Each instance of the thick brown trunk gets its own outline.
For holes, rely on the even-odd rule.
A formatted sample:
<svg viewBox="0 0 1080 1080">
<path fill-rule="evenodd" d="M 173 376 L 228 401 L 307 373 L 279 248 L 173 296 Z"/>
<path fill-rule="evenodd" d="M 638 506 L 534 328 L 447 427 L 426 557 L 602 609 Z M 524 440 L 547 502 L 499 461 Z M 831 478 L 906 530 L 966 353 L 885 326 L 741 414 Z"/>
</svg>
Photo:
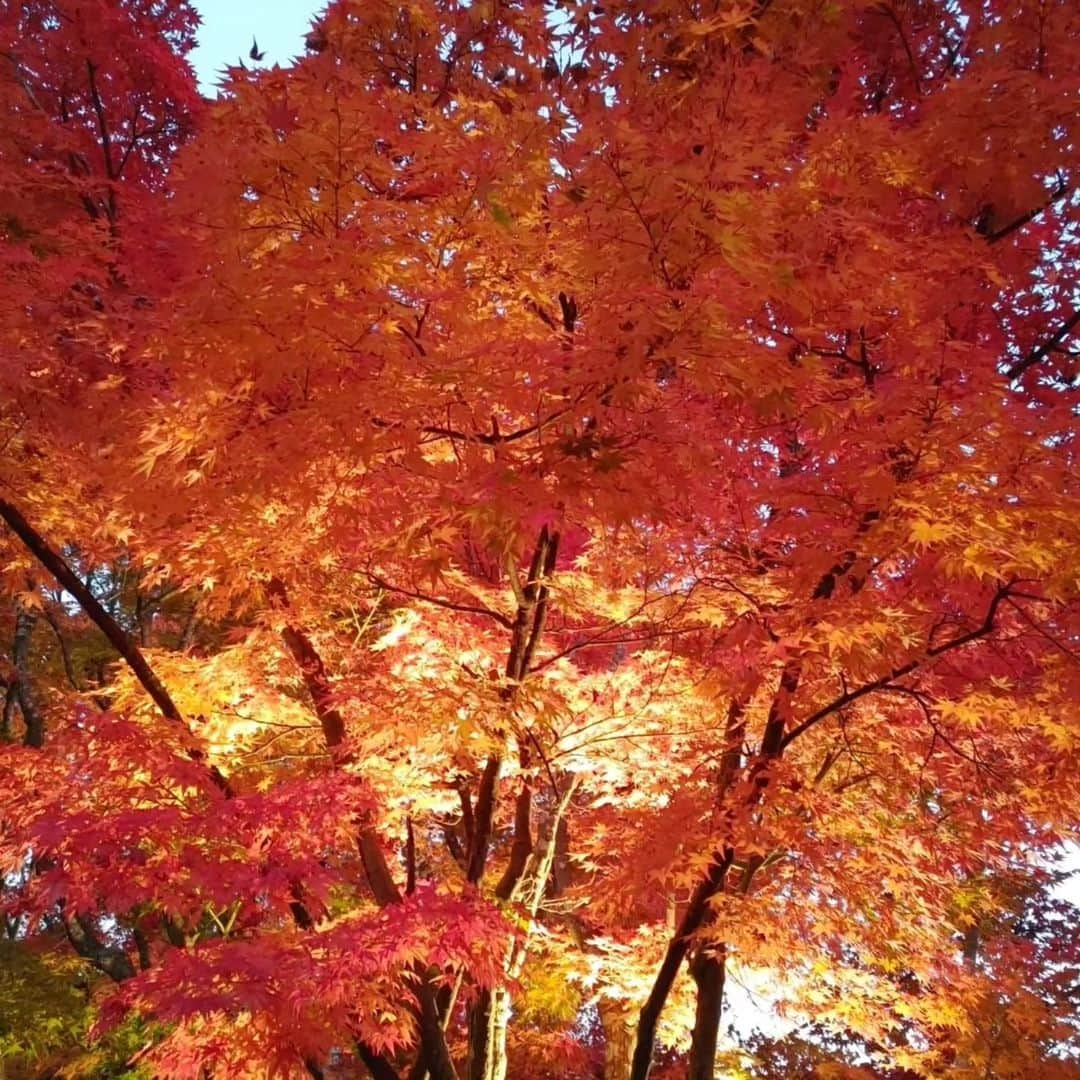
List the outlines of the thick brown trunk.
<svg viewBox="0 0 1080 1080">
<path fill-rule="evenodd" d="M 697 987 L 695 1019 L 692 1035 L 688 1080 L 713 1080 L 719 1027 L 722 1013 L 726 966 L 725 954 L 722 945 L 717 953 L 698 954 L 691 963 L 690 970 Z"/>
</svg>

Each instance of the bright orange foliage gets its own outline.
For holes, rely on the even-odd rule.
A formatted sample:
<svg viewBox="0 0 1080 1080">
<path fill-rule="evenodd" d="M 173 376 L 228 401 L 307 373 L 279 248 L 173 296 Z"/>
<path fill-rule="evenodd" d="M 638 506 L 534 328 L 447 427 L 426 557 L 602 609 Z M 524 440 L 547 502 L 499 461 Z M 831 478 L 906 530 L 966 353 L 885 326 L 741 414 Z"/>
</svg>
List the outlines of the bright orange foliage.
<svg viewBox="0 0 1080 1080">
<path fill-rule="evenodd" d="M 0 14 L 0 205 L 5 257 L 0 296 L 0 500 L 6 585 L 15 599 L 0 787 L 9 936 L 24 942 L 55 927 L 115 985 L 99 992 L 101 1031 L 137 1013 L 166 1025 L 142 1059 L 157 1077 L 324 1075 L 340 1050 L 377 1078 L 713 1077 L 727 970 L 768 982 L 782 1007 L 860 1050 L 825 1076 L 1075 1076 L 1063 916 L 1024 920 L 1080 807 L 1076 449 L 1080 11 L 1066 0 L 729 0 L 720 3 L 338 0 L 321 14 L 295 67 L 232 71 L 215 103 L 199 100 L 186 63 L 196 19 L 181 0 L 20 0 Z"/>
</svg>

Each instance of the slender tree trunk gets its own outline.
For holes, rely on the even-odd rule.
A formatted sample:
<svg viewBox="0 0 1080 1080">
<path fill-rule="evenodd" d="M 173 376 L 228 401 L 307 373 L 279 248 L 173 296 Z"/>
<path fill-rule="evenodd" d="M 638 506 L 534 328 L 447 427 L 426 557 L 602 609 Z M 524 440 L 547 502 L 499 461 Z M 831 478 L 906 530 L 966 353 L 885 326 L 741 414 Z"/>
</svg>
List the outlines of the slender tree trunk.
<svg viewBox="0 0 1080 1080">
<path fill-rule="evenodd" d="M 501 987 L 481 991 L 479 998 L 469 1013 L 469 1043 L 468 1080 L 504 1080 L 507 1069 L 507 1031 L 510 1015 L 510 993 Z M 514 897 L 526 871 L 533 847 L 531 828 L 532 788 L 525 780 L 516 798 L 514 836 L 509 863 L 495 890 L 497 899 L 507 901 Z M 512 953 L 507 960 L 507 967 L 512 963 Z"/>
<path fill-rule="evenodd" d="M 13 738 L 11 732 L 13 718 L 18 704 L 18 686 L 17 679 L 13 679 L 7 685 L 5 690 L 2 717 L 0 721 L 0 740 L 9 741 Z"/>
<path fill-rule="evenodd" d="M 181 634 L 178 647 L 182 651 L 186 651 L 190 649 L 194 641 L 198 619 L 199 607 L 197 599 L 192 605 L 191 609 L 186 619 L 183 630 Z"/>
<path fill-rule="evenodd" d="M 511 684 L 506 694 L 508 702 L 527 674 L 544 631 L 550 597 L 548 583 L 555 569 L 560 537 L 543 526 L 540 531 L 531 561 L 526 583 L 519 582 L 515 567 L 508 568 L 517 602 L 505 672 Z M 510 997 L 507 989 L 484 990 L 469 1013 L 469 1080 L 503 1080 L 507 1073 L 507 1032 L 510 1016 Z M 501 760 L 495 754 L 488 760 L 479 786 L 467 876 L 470 882 L 479 886 L 486 867 Z M 508 866 L 494 889 L 497 897 L 505 901 L 515 896 L 533 851 L 530 822 L 532 791 L 528 782 L 524 780 L 515 802 L 514 835 Z M 550 874 L 555 838 L 551 836 L 551 857 L 544 860 L 543 888 Z M 528 767 L 528 753 L 521 750 L 522 770 Z M 513 953 L 507 960 L 508 969 L 514 962 Z M 562 805 L 556 819 L 561 821 Z"/>
<path fill-rule="evenodd" d="M 709 869 L 694 891 L 677 930 L 669 945 L 639 1020 L 637 1042 L 634 1053 L 632 1080 L 647 1080 L 650 1071 L 658 1021 L 684 959 L 690 952 L 690 937 L 711 920 L 710 900 L 726 888 L 729 872 L 735 858 L 735 849 L 729 842 L 723 849 L 715 851 Z M 784 747 L 783 735 L 792 699 L 798 687 L 802 669 L 800 660 L 788 660 L 783 667 L 777 691 L 770 706 L 759 750 L 747 774 L 754 783 L 743 804 L 748 808 L 760 803 L 770 782 L 770 768 L 782 755 Z M 718 798 L 726 796 L 741 756 L 734 749 L 733 738 L 741 738 L 743 705 L 734 701 L 729 710 L 727 725 L 727 745 L 719 779 Z"/>
<path fill-rule="evenodd" d="M 20 607 L 16 619 L 12 656 L 18 679 L 17 686 L 18 702 L 25 726 L 24 745 L 40 748 L 44 745 L 45 727 L 33 684 L 29 661 L 31 640 L 38 615 L 24 607 Z"/>
<path fill-rule="evenodd" d="M 632 1007 L 622 1002 L 604 1001 L 599 1004 L 599 1014 L 605 1037 L 604 1080 L 630 1080 L 634 1045 L 634 1012 Z"/>
<path fill-rule="evenodd" d="M 517 979 L 524 965 L 536 916 L 550 879 L 556 856 L 560 827 L 578 782 L 572 777 L 560 798 L 548 827 L 548 833 L 539 858 L 533 863 L 531 838 L 525 863 L 512 875 L 508 872 L 501 880 L 496 891 L 500 899 L 512 901 L 521 900 L 530 918 L 519 939 L 511 942 L 503 965 L 507 982 Z M 469 1017 L 469 1080 L 506 1080 L 508 1068 L 507 1046 L 511 1007 L 511 996 L 506 984 L 483 993 Z M 516 812 L 515 843 L 529 837 L 529 810 L 532 789 L 524 782 L 518 796 Z"/>
<path fill-rule="evenodd" d="M 723 888 L 734 858 L 734 850 L 729 847 L 721 852 L 717 852 L 705 876 L 696 888 L 671 939 L 647 1000 L 639 1016 L 631 1075 L 631 1080 L 647 1080 L 651 1069 L 657 1027 L 661 1013 L 684 960 L 689 952 L 691 936 L 705 924 L 708 918 L 710 900 Z"/>
<path fill-rule="evenodd" d="M 719 1027 L 722 1014 L 726 967 L 725 949 L 721 945 L 716 953 L 698 953 L 689 966 L 697 988 L 695 1019 L 692 1035 L 688 1080 L 713 1080 Z"/>
<path fill-rule="evenodd" d="M 508 1068 L 507 1043 L 511 1006 L 509 991 L 504 986 L 483 993 L 481 999 L 469 1015 L 469 1080 L 505 1080 Z"/>
<path fill-rule="evenodd" d="M 55 614 L 46 609 L 46 618 L 52 629 L 59 645 L 62 661 L 68 682 L 72 689 L 78 692 L 83 690 L 75 671 L 70 646 L 61 628 L 60 623 Z"/>
<path fill-rule="evenodd" d="M 639 1020 L 631 1080 L 647 1080 L 650 1071 L 657 1023 L 680 967 L 689 952 L 688 936 L 710 921 L 709 901 L 724 888 L 736 852 L 729 844 L 723 852 L 716 852 L 706 876 L 698 885 L 668 949 Z M 793 702 L 803 674 L 802 658 L 794 657 L 785 661 L 767 717 L 759 749 L 746 774 L 754 784 L 745 801 L 748 808 L 760 803 L 769 784 L 771 766 L 780 759 L 791 736 L 787 729 Z M 704 982 L 698 981 L 698 1002 L 695 1025 L 698 1050 L 694 1067 L 707 1071 L 691 1072 L 693 1078 L 712 1076 L 717 1032 L 722 1005 L 724 973 L 722 964 L 719 972 L 702 971 Z M 718 779 L 717 806 L 723 803 L 740 768 L 742 755 L 739 747 L 745 731 L 743 716 L 745 701 L 733 700 L 729 709 L 725 737 L 725 749 Z M 851 572 L 858 558 L 855 549 L 847 550 L 819 580 L 812 594 L 814 600 L 830 599 L 839 581 Z M 863 514 L 857 532 L 862 535 L 880 518 L 879 510 L 870 510 Z M 761 862 L 760 858 L 743 872 L 743 886 L 746 890 Z M 853 582 L 853 592 L 862 588 L 865 578 Z"/>
<path fill-rule="evenodd" d="M 344 718 L 334 703 L 331 683 L 322 658 L 312 641 L 300 627 L 288 623 L 282 631 L 282 638 L 301 672 L 322 730 L 324 744 L 339 765 L 343 762 L 342 747 L 346 733 Z M 432 1080 L 458 1080 L 447 1045 L 436 1000 L 436 992 L 425 971 L 415 968 L 418 981 L 416 992 L 419 1006 L 417 1017 L 420 1032 L 421 1054 Z M 368 826 L 358 830 L 357 844 L 369 886 L 378 904 L 383 907 L 402 902 L 402 897 L 374 830 Z M 378 1078 L 397 1075 L 386 1057 L 359 1043 L 358 1048 L 368 1069 Z M 269 584 L 269 594 L 279 608 L 287 612 L 290 606 L 284 582 L 275 578 Z"/>
</svg>

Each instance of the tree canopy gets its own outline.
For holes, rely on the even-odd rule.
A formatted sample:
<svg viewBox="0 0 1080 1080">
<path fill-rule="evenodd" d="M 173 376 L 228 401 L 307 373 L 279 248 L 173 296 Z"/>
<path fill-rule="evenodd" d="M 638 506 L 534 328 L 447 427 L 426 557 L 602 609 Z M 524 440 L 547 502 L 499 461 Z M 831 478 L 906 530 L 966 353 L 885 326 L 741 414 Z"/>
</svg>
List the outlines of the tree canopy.
<svg viewBox="0 0 1080 1080">
<path fill-rule="evenodd" d="M 0 584 L 4 588 L 0 848 L 10 985 L 0 987 L 0 1048 L 31 1075 L 288 1076 L 493 1080 L 607 1076 L 1077 1077 L 1080 956 L 1053 866 L 1080 822 L 1080 517 L 1076 481 L 1080 232 L 1080 8 L 1066 0 L 634 0 L 337 0 L 320 13 L 294 66 L 230 68 L 214 102 L 199 97 L 187 59 L 199 19 L 182 0 L 15 0 L 0 11 Z M 724 1038 L 728 976 L 762 985 L 797 1032 Z"/>
</svg>

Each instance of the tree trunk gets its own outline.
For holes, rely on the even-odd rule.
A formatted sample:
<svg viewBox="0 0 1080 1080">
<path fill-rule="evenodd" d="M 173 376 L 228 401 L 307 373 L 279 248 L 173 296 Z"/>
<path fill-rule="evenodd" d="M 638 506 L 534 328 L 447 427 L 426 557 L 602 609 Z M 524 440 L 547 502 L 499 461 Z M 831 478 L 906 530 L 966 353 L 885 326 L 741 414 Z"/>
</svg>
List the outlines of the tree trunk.
<svg viewBox="0 0 1080 1080">
<path fill-rule="evenodd" d="M 530 938 L 541 902 L 547 889 L 555 859 L 560 826 L 577 785 L 577 778 L 571 778 L 562 794 L 548 827 L 546 841 L 540 847 L 542 852 L 535 866 L 531 866 L 533 847 L 530 828 L 531 787 L 524 782 L 518 795 L 515 819 L 515 842 L 529 849 L 521 866 L 503 876 L 495 894 L 503 901 L 521 900 L 530 918 L 521 936 L 510 945 L 504 965 L 507 981 L 511 983 L 519 977 L 526 958 Z M 508 1071 L 507 1038 L 511 1011 L 511 995 L 506 985 L 484 992 L 469 1014 L 469 1080 L 505 1080 Z"/>
<path fill-rule="evenodd" d="M 479 998 L 469 1012 L 469 1043 L 468 1080 L 504 1080 L 507 1072 L 506 1044 L 510 1010 L 509 991 L 499 988 L 481 991 Z M 525 872 L 533 849 L 531 826 L 532 789 L 527 781 L 523 781 L 515 803 L 514 837 L 509 863 L 495 890 L 496 897 L 504 902 L 513 898 Z M 507 959 L 508 965 L 514 961 L 512 952 Z"/>
<path fill-rule="evenodd" d="M 525 680 L 544 630 L 550 597 L 548 583 L 554 571 L 559 544 L 559 533 L 550 533 L 546 525 L 541 528 L 531 561 L 527 582 L 521 583 L 512 564 L 509 569 L 517 603 L 505 673 L 513 683 L 503 695 L 508 703 L 515 693 L 514 686 Z M 485 990 L 469 1013 L 468 1080 L 503 1080 L 507 1072 L 506 1042 L 510 1013 L 510 998 L 507 989 Z M 486 870 L 501 758 L 493 754 L 488 760 L 478 788 L 467 871 L 467 880 L 478 887 Z M 508 866 L 496 886 L 495 895 L 504 902 L 515 895 L 533 851 L 530 819 L 533 790 L 525 779 L 515 801 L 514 837 Z M 552 854 L 545 863 L 541 896 L 549 875 L 555 844 L 552 836 Z M 520 750 L 523 773 L 528 765 L 528 753 Z M 509 954 L 507 964 L 514 964 L 514 953 Z M 533 917 L 539 902 L 539 895 L 532 907 Z M 561 818 L 563 803 L 555 822 Z"/>
<path fill-rule="evenodd" d="M 661 1013 L 684 960 L 689 952 L 691 936 L 707 922 L 711 898 L 723 889 L 734 858 L 734 850 L 728 847 L 715 853 L 708 871 L 693 893 L 678 926 L 669 943 L 649 996 L 639 1014 L 631 1074 L 632 1080 L 647 1080 L 651 1067 L 657 1027 Z"/>
<path fill-rule="evenodd" d="M 58 643 L 65 672 L 70 687 L 77 692 L 81 691 L 82 687 L 74 667 L 70 646 L 63 632 L 59 621 L 53 612 L 46 608 L 46 618 L 53 631 Z"/>
<path fill-rule="evenodd" d="M 722 1013 L 726 966 L 725 950 L 722 945 L 713 953 L 699 953 L 690 963 L 690 970 L 697 987 L 695 1020 L 692 1035 L 688 1080 L 713 1080 L 719 1026 Z"/>
<path fill-rule="evenodd" d="M 507 1037 L 511 1010 L 510 994 L 503 986 L 494 990 L 484 991 L 479 1002 L 470 1012 L 469 1037 L 469 1059 L 468 1074 L 469 1080 L 505 1080 L 508 1066 L 507 1055 Z"/>
<path fill-rule="evenodd" d="M 303 629 L 288 623 L 282 631 L 283 640 L 300 670 L 322 729 L 324 745 L 339 765 L 343 760 L 339 755 L 346 733 L 344 718 L 334 703 L 332 685 L 321 656 Z M 418 1019 L 421 1048 L 420 1055 L 432 1080 L 457 1080 L 457 1075 L 446 1043 L 434 987 L 427 973 L 414 964 L 417 979 Z M 366 826 L 359 829 L 357 844 L 369 886 L 380 908 L 401 903 L 402 898 L 373 828 Z M 357 1044 L 368 1068 L 377 1078 L 396 1076 L 396 1072 L 384 1055 L 375 1053 L 371 1048 Z M 269 584 L 269 593 L 278 607 L 286 612 L 290 606 L 287 591 L 283 582 L 275 577 Z"/>
<path fill-rule="evenodd" d="M 622 1002 L 602 1001 L 599 1006 L 599 1014 L 605 1037 L 604 1080 L 629 1080 L 634 1046 L 635 1015 L 633 1008 Z"/>
<path fill-rule="evenodd" d="M 16 617 L 14 641 L 12 655 L 18 678 L 17 686 L 18 702 L 25 726 L 24 745 L 40 748 L 44 745 L 44 722 L 34 690 L 29 661 L 31 639 L 38 615 L 21 605 Z"/>
<path fill-rule="evenodd" d="M 18 684 L 17 679 L 13 679 L 6 685 L 2 716 L 0 723 L 0 740 L 9 742 L 12 738 L 12 723 L 18 704 Z"/>
<path fill-rule="evenodd" d="M 64 925 L 70 942 L 78 954 L 86 959 L 115 982 L 120 983 L 133 977 L 136 972 L 131 960 L 123 949 L 106 943 L 99 935 L 91 920 L 86 915 L 78 915 L 73 918 L 65 918 Z"/>
</svg>

